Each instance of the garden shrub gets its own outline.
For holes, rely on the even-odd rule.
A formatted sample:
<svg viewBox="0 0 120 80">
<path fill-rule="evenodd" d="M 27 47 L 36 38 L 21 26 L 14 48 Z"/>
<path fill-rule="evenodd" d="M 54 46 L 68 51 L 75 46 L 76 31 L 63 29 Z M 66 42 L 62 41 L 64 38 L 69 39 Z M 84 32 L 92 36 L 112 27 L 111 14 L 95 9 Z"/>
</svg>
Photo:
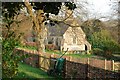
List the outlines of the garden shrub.
<svg viewBox="0 0 120 80">
<path fill-rule="evenodd" d="M 112 56 L 112 52 L 110 51 L 106 51 L 104 56 L 108 58 L 111 58 Z"/>
<path fill-rule="evenodd" d="M 101 30 L 100 32 L 96 32 L 92 34 L 89 38 L 89 41 L 94 49 L 93 52 L 94 54 L 101 55 L 101 54 L 106 57 L 108 57 L 112 56 L 113 53 L 118 52 L 120 51 L 120 45 L 111 37 L 110 33 L 106 30 Z M 102 54 L 103 53 L 105 54 Z"/>
<path fill-rule="evenodd" d="M 19 46 L 20 45 L 20 41 L 19 40 L 20 36 L 19 36 L 16 38 L 14 34 L 14 32 L 9 32 L 7 37 L 3 37 L 2 40 L 2 74 L 3 78 L 11 78 L 15 76 L 18 72 L 18 64 L 21 59 L 22 59 L 24 58 L 18 55 L 20 54 L 16 53 L 16 48 L 15 50 L 16 46 Z"/>
<path fill-rule="evenodd" d="M 102 49 L 98 48 L 94 48 L 92 52 L 93 52 L 93 54 L 101 56 L 104 56 L 104 51 Z"/>
<path fill-rule="evenodd" d="M 89 54 L 87 53 L 92 54 L 93 52 L 94 51 L 90 50 L 86 53 Z"/>
</svg>

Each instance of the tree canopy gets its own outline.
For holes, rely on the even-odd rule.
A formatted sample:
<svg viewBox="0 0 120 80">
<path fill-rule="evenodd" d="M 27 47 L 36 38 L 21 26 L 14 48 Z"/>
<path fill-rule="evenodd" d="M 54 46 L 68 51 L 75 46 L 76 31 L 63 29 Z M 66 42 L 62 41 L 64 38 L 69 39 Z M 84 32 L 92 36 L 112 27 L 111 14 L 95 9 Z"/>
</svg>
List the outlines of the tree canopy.
<svg viewBox="0 0 120 80">
<path fill-rule="evenodd" d="M 14 16 L 16 15 L 17 17 L 21 11 L 21 9 L 25 9 L 26 8 L 28 12 L 28 13 L 32 19 L 31 19 L 34 24 L 35 30 L 37 34 L 36 35 L 38 46 L 37 46 L 39 50 L 37 51 L 43 51 L 44 47 L 43 48 L 44 44 L 44 36 L 43 38 L 44 29 L 45 29 L 43 25 L 42 19 L 44 16 L 43 14 L 46 13 L 51 13 L 56 15 L 58 14 L 60 9 L 61 9 L 62 3 L 63 2 L 30 2 L 32 3 L 28 2 L 29 3 L 25 2 L 3 2 L 2 5 L 2 14 L 3 20 L 6 24 L 5 26 L 9 30 L 5 31 L 8 36 L 4 36 L 3 34 L 2 38 L 3 36 L 3 43 L 2 41 L 3 49 L 3 58 L 2 65 L 4 78 L 11 78 L 15 76 L 17 74 L 18 70 L 18 63 L 21 59 L 19 55 L 18 54 L 14 54 L 14 51 L 15 47 L 19 45 L 20 44 L 19 41 L 19 37 L 16 39 L 14 35 L 14 31 L 10 31 L 11 25 L 11 24 L 16 21 L 14 21 Z M 65 2 L 64 5 L 68 7 L 68 9 L 74 10 L 76 8 L 76 4 L 75 6 L 74 2 Z M 38 11 L 39 12 L 35 13 L 37 15 L 33 15 L 34 12 L 32 12 L 33 9 Z M 43 13 L 42 12 L 43 10 Z M 42 17 L 41 15 L 42 14 Z"/>
<path fill-rule="evenodd" d="M 33 6 L 33 9 L 36 10 L 40 10 L 40 9 L 44 11 L 45 13 L 49 13 L 57 15 L 58 14 L 60 9 L 61 9 L 62 3 L 63 2 L 31 2 L 31 6 Z M 4 17 L 8 18 L 9 17 L 10 18 L 14 16 L 19 13 L 21 9 L 25 7 L 24 2 L 3 2 L 2 5 L 2 9 L 3 7 L 2 12 Z M 68 9 L 74 10 L 76 7 L 75 3 L 73 2 L 64 2 L 64 4 L 67 8 L 68 6 Z"/>
<path fill-rule="evenodd" d="M 120 45 L 118 45 L 118 43 L 111 37 L 110 33 L 106 30 L 102 30 L 99 32 L 92 33 L 94 34 L 90 36 L 89 40 L 93 47 L 94 48 L 98 48 L 104 50 L 106 53 L 106 51 L 115 52 L 119 51 L 120 47 Z"/>
<path fill-rule="evenodd" d="M 88 20 L 84 22 L 81 26 L 81 27 L 86 34 L 86 37 L 89 38 L 94 32 L 98 32 L 102 30 L 104 27 L 104 23 L 98 19 L 90 19 L 92 20 Z"/>
<path fill-rule="evenodd" d="M 19 14 L 19 11 L 24 7 L 24 3 L 22 2 L 2 2 L 2 16 L 6 18 L 12 18 L 17 14 Z"/>
</svg>

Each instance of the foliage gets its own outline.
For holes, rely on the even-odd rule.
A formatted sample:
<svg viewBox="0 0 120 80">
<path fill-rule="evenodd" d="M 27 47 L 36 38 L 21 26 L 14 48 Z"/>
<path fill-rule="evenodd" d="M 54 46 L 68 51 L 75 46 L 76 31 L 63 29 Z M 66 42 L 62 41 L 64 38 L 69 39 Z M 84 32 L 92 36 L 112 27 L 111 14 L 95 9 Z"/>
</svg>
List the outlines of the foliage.
<svg viewBox="0 0 120 80">
<path fill-rule="evenodd" d="M 20 48 L 32 50 L 37 50 L 37 47 L 33 46 L 29 46 L 25 45 L 24 47 L 24 45 L 21 45 L 17 47 Z"/>
<path fill-rule="evenodd" d="M 11 78 L 15 76 L 17 74 L 18 70 L 18 62 L 24 58 L 26 57 L 26 55 L 22 56 L 19 55 L 19 53 L 17 53 L 15 48 L 17 47 L 15 46 L 20 46 L 20 40 L 19 42 L 20 35 L 17 37 L 15 37 L 15 35 L 13 31 L 10 31 L 6 33 L 8 34 L 5 38 L 3 35 L 2 40 L 2 70 L 3 78 Z"/>
<path fill-rule="evenodd" d="M 6 27 L 8 31 L 6 32 L 7 34 L 7 36 L 3 36 L 2 46 L 3 50 L 3 63 L 2 61 L 3 65 L 2 64 L 3 72 L 3 77 L 10 78 L 14 76 L 18 71 L 18 62 L 21 58 L 18 54 L 14 54 L 14 51 L 15 47 L 19 45 L 20 44 L 19 39 L 20 36 L 16 37 L 15 38 L 14 31 L 10 32 L 12 31 L 10 31 L 11 25 L 14 21 L 14 16 L 19 14 L 21 9 L 25 6 L 23 2 L 2 2 L 2 9 L 3 7 L 2 11 L 4 22 L 8 24 L 4 27 Z M 54 3 L 40 2 L 36 3 L 34 1 L 33 6 L 31 2 L 31 4 L 35 10 L 37 10 L 41 9 L 46 13 L 51 13 L 56 15 L 58 14 L 62 4 L 61 1 L 59 4 L 58 2 Z M 68 8 L 69 6 L 69 9 L 74 10 L 76 7 L 74 3 L 72 2 L 68 2 L 65 4 Z"/>
<path fill-rule="evenodd" d="M 62 3 L 63 2 L 31 2 L 31 6 L 33 6 L 33 9 L 37 10 L 41 9 L 42 10 L 46 13 L 49 13 L 57 15 L 58 14 L 60 9 L 61 9 Z M 2 2 L 2 12 L 4 17 L 8 18 L 12 18 L 17 14 L 19 14 L 19 11 L 23 8 L 25 7 L 24 2 L 20 1 L 22 2 Z M 65 2 L 65 6 L 69 7 L 67 8 L 73 10 L 77 7 L 76 6 L 74 2 Z"/>
<path fill-rule="evenodd" d="M 15 46 L 18 46 L 19 44 L 19 42 L 17 38 L 16 40 L 13 36 L 13 32 L 9 32 L 11 33 L 8 33 L 8 37 L 6 38 L 3 37 L 2 40 L 3 38 L 2 45 L 2 65 L 3 63 L 2 67 L 3 71 L 2 69 L 3 75 L 3 77 L 8 77 L 6 78 L 12 77 L 16 74 L 17 70 L 17 66 L 19 65 L 17 65 L 19 58 L 20 57 L 16 55 L 18 54 L 14 54 L 14 50 Z"/>
<path fill-rule="evenodd" d="M 18 69 L 17 70 L 18 66 L 18 63 L 21 58 L 17 53 L 16 55 L 15 47 L 20 45 L 20 44 L 19 40 L 20 36 L 19 34 L 18 37 L 16 37 L 14 31 L 10 30 L 11 26 L 12 23 L 14 22 L 13 19 L 16 14 L 18 14 L 22 6 L 20 5 L 22 4 L 11 2 L 3 2 L 2 5 L 3 22 L 5 23 L 5 27 L 4 25 L 3 27 L 7 28 L 3 30 L 4 34 L 2 37 L 2 68 L 3 78 L 12 78 L 16 73 L 17 75 Z"/>
<path fill-rule="evenodd" d="M 101 31 L 104 26 L 103 22 L 98 19 L 91 19 L 93 20 L 88 20 L 84 22 L 81 26 L 81 27 L 86 34 L 86 37 L 89 38 L 94 32 L 98 32 Z"/>
<path fill-rule="evenodd" d="M 8 21 L 11 17 L 13 19 L 16 14 L 18 15 L 19 14 L 21 9 L 25 7 L 26 7 L 27 10 L 29 14 L 32 19 L 34 25 L 34 29 L 36 34 L 35 37 L 36 35 L 36 40 L 38 49 L 36 50 L 43 52 L 45 48 L 44 46 L 44 42 L 45 36 L 46 36 L 44 30 L 45 32 L 45 27 L 44 29 L 42 25 L 41 27 L 41 23 L 43 24 L 45 23 L 43 23 L 44 21 L 45 20 L 46 20 L 44 15 L 42 14 L 47 13 L 48 13 L 48 16 L 46 17 L 49 17 L 49 13 L 55 14 L 56 15 L 58 14 L 60 9 L 61 9 L 62 3 L 63 2 L 30 2 L 32 3 L 28 2 L 20 2 L 16 3 L 12 2 L 6 2 L 8 3 L 3 3 L 2 7 L 3 5 L 3 15 L 6 21 L 8 18 Z M 68 7 L 68 9 L 74 10 L 76 8 L 76 4 L 75 6 L 74 2 L 66 2 L 64 5 Z M 13 22 L 13 21 L 9 23 L 7 23 L 9 24 L 5 26 L 8 28 L 9 28 L 11 23 Z M 35 15 L 33 15 L 34 13 L 32 10 L 34 9 L 35 11 Z M 35 18 L 37 17 L 38 19 Z"/>
<path fill-rule="evenodd" d="M 24 7 L 23 3 L 21 2 L 2 2 L 2 16 L 3 14 L 4 18 L 8 19 L 9 18 L 15 18 L 13 17 L 17 14 L 19 14 L 20 9 Z"/>
<path fill-rule="evenodd" d="M 63 2 L 33 2 L 32 5 L 33 5 L 33 9 L 37 10 L 41 9 L 42 10 L 46 13 L 49 13 L 57 15 L 58 14 L 60 9 L 61 9 L 62 3 Z M 69 7 L 67 8 L 73 10 L 76 8 L 76 4 L 75 6 L 74 2 L 65 2 L 65 6 Z"/>
<path fill-rule="evenodd" d="M 112 53 L 120 50 L 120 46 L 111 36 L 109 32 L 105 30 L 101 30 L 100 32 L 96 32 L 92 35 L 91 36 L 89 39 L 90 43 L 92 44 L 93 48 L 98 48 L 102 50 L 106 53 L 107 56 L 108 54 L 107 55 L 108 52 L 110 56 Z"/>
<path fill-rule="evenodd" d="M 74 10 L 76 8 L 77 8 L 74 2 L 65 2 L 65 6 L 69 8 L 67 9 Z"/>
<path fill-rule="evenodd" d="M 104 55 L 104 51 L 102 49 L 98 48 L 95 48 L 92 50 L 93 54 L 97 55 L 102 56 Z"/>
</svg>

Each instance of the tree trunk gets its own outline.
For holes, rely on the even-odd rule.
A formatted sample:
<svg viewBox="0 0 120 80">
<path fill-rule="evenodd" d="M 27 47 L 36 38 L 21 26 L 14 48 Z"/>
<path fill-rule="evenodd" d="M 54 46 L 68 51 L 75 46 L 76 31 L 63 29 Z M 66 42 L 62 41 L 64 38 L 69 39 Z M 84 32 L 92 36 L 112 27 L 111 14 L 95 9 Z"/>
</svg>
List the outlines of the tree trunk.
<svg viewBox="0 0 120 80">
<path fill-rule="evenodd" d="M 45 52 L 45 43 L 44 42 L 47 35 L 45 34 L 47 33 L 46 28 L 43 22 L 41 26 L 40 25 L 41 29 L 41 32 L 38 32 L 36 35 L 36 41 L 38 49 L 36 49 L 40 52 Z"/>
<path fill-rule="evenodd" d="M 30 16 L 31 17 L 34 24 L 34 29 L 36 37 L 37 48 L 39 49 L 37 49 L 39 53 L 45 52 L 45 48 L 44 41 L 45 40 L 47 31 L 44 24 L 44 14 L 43 10 L 38 10 L 36 14 L 36 17 L 34 14 L 32 10 L 33 9 L 29 2 L 25 2 L 25 5 Z"/>
<path fill-rule="evenodd" d="M 112 55 L 112 51 L 108 50 L 106 50 L 105 53 L 107 58 L 110 58 Z"/>
</svg>

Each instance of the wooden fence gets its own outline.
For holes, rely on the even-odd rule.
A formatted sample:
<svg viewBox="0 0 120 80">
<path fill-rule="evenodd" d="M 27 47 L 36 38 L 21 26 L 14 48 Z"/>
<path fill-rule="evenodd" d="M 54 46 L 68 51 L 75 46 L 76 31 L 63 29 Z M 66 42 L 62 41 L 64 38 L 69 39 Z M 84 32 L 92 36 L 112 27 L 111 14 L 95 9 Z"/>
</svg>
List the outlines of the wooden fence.
<svg viewBox="0 0 120 80">
<path fill-rule="evenodd" d="M 64 77 L 67 78 L 83 78 L 81 79 L 93 78 L 97 79 L 98 78 L 108 78 L 119 79 L 120 77 L 119 78 L 120 70 L 120 62 L 114 62 L 114 60 L 110 61 L 109 61 L 105 59 L 106 60 L 101 60 L 89 58 L 77 58 L 69 56 L 64 56 L 62 57 L 66 59 L 65 63 L 64 72 Z M 39 54 L 34 51 L 33 52 L 31 51 L 23 50 L 19 49 L 17 50 L 21 53 L 32 55 L 31 56 L 23 60 L 26 63 L 34 67 L 37 67 L 43 69 L 45 71 L 49 70 L 50 67 L 54 65 L 51 64 L 54 64 L 53 58 L 57 58 L 61 55 L 47 53 L 43 54 Z"/>
</svg>

